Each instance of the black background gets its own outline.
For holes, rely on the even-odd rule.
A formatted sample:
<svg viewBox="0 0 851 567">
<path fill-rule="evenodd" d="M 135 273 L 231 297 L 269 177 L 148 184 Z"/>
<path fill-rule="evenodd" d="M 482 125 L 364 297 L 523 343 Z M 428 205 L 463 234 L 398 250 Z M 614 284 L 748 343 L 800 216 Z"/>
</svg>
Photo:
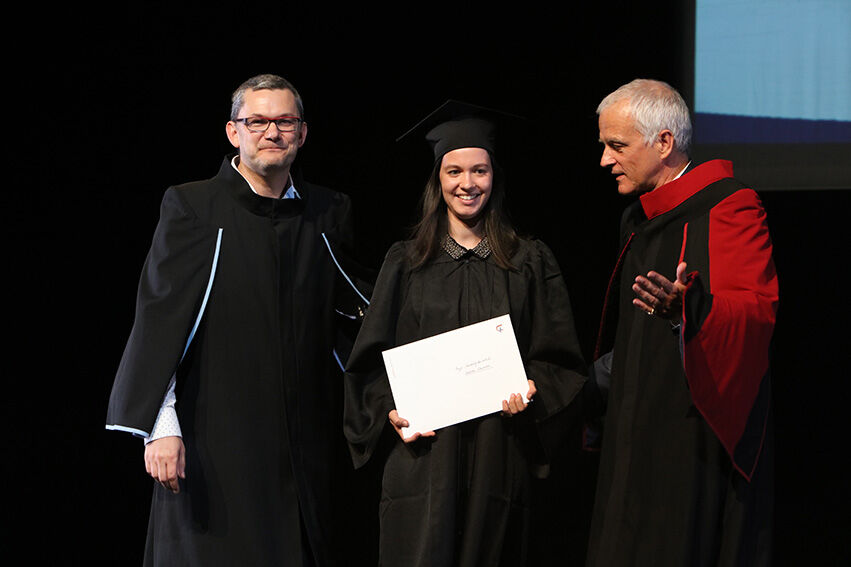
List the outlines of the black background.
<svg viewBox="0 0 851 567">
<path fill-rule="evenodd" d="M 309 135 L 296 163 L 307 179 L 349 194 L 354 202 L 361 261 L 377 268 L 388 246 L 406 234 L 431 162 L 425 143 L 395 143 L 396 137 L 448 97 L 524 114 L 529 122 L 507 141 L 504 163 L 509 177 L 510 209 L 520 231 L 547 241 L 558 258 L 570 290 L 583 349 L 591 355 L 606 284 L 615 259 L 619 213 L 626 204 L 599 163 L 595 108 L 602 96 L 635 77 L 659 78 L 690 94 L 688 3 L 613 2 L 549 10 L 515 7 L 496 13 L 463 3 L 445 7 L 400 4 L 380 10 L 366 6 L 295 8 L 289 3 L 273 2 L 218 11 L 205 4 L 130 3 L 87 11 L 77 6 L 11 19 L 9 25 L 26 32 L 7 40 L 7 168 L 11 182 L 3 193 L 7 318 L 4 412 L 11 426 L 6 434 L 5 484 L 12 497 L 3 514 L 16 528 L 5 536 L 35 564 L 137 565 L 141 561 L 151 487 L 143 467 L 141 441 L 104 429 L 107 398 L 132 320 L 136 284 L 167 185 L 213 176 L 230 147 L 224 135 L 232 90 L 251 75 L 268 72 L 284 75 L 298 87 L 305 101 Z M 773 357 L 775 415 L 777 420 L 776 564 L 838 564 L 849 557 L 847 414 L 847 303 L 841 290 L 846 281 L 848 191 L 762 192 L 774 243 L 782 294 Z M 554 497 L 537 517 L 539 555 L 551 564 L 577 564 L 593 494 L 594 455 L 572 455 L 565 459 L 574 468 L 551 481 Z M 370 557 L 370 542 L 352 542 L 352 553 Z"/>
</svg>

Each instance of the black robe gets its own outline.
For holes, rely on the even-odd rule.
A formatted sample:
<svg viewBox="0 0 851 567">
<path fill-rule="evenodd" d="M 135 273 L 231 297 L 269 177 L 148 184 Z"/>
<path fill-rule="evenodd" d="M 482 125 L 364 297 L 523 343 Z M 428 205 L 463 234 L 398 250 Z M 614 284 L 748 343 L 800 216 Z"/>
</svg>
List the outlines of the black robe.
<svg viewBox="0 0 851 567">
<path fill-rule="evenodd" d="M 299 180 L 296 185 L 302 199 L 271 199 L 256 195 L 226 158 L 216 178 L 169 188 L 162 201 L 161 216 L 140 281 L 134 325 L 115 380 L 107 416 L 108 427 L 146 435 L 151 431 L 170 378 L 177 368 L 177 411 L 186 448 L 186 478 L 176 496 L 155 483 L 147 542 L 146 565 L 302 565 L 306 537 L 318 565 L 332 565 L 338 547 L 332 537 L 333 506 L 336 500 L 334 475 L 340 468 L 340 450 L 345 448 L 340 431 L 341 400 L 340 369 L 334 357 L 335 299 L 343 290 L 323 233 L 332 247 L 349 243 L 350 205 L 346 196 Z M 181 365 L 177 365 L 207 287 L 220 228 L 221 240 L 215 276 L 201 324 Z"/>
<path fill-rule="evenodd" d="M 568 294 L 557 263 L 548 248 L 539 241 L 521 241 L 510 272 L 495 265 L 492 256 L 483 259 L 470 252 L 456 260 L 444 251 L 421 268 L 412 271 L 408 259 L 408 243 L 396 243 L 389 250 L 376 283 L 372 301 L 347 366 L 344 427 L 356 467 L 364 465 L 371 457 L 385 459 L 380 508 L 380 564 L 385 566 L 524 565 L 527 551 L 531 481 L 530 467 L 545 460 L 542 450 L 550 447 L 573 411 L 567 408 L 582 389 L 584 365 L 576 337 Z M 527 411 L 510 418 L 496 413 L 436 431 L 436 436 L 405 445 L 388 424 L 388 412 L 395 408 L 380 351 L 505 314 L 509 312 L 529 379 L 534 379 L 538 392 Z M 536 423 L 543 429 L 536 436 Z"/>
<path fill-rule="evenodd" d="M 623 248 L 612 290 L 619 292 L 617 330 L 614 344 L 610 387 L 588 561 L 588 566 L 701 565 L 770 565 L 772 546 L 773 484 L 771 400 L 768 360 L 778 298 L 777 280 L 765 213 L 757 195 L 732 177 L 732 163 L 716 160 L 698 166 L 676 180 L 643 195 L 624 212 L 621 230 Z M 648 315 L 632 305 L 634 278 L 653 269 L 673 281 L 677 264 L 686 261 L 691 278 L 684 299 L 681 327 L 673 329 L 670 321 Z"/>
</svg>

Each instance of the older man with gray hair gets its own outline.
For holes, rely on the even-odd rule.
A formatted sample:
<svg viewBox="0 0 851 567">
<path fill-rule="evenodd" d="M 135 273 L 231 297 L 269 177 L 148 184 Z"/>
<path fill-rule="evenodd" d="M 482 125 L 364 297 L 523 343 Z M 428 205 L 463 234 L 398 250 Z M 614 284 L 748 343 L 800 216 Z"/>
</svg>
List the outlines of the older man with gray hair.
<svg viewBox="0 0 851 567">
<path fill-rule="evenodd" d="M 338 311 L 354 314 L 359 297 L 341 295 L 348 288 L 339 269 L 340 248 L 350 241 L 350 205 L 347 196 L 307 182 L 292 172 L 292 165 L 308 134 L 301 97 L 291 83 L 276 75 L 260 75 L 247 80 L 234 92 L 225 134 L 238 153 L 226 157 L 214 178 L 172 187 L 164 193 L 159 221 L 139 284 L 135 320 L 111 393 L 106 428 L 130 432 L 145 439 L 145 468 L 155 481 L 144 564 L 162 566 L 252 565 L 323 566 L 337 564 L 339 546 L 334 538 L 335 513 L 346 505 L 337 474 L 351 464 L 343 451 L 341 412 L 341 364 L 334 351 Z"/>
<path fill-rule="evenodd" d="M 616 179 L 619 193 L 633 198 L 621 219 L 621 248 L 603 310 L 617 314 L 617 327 L 611 344 L 602 324 L 593 375 L 606 405 L 599 475 L 587 565 L 611 567 L 621 565 L 769 565 L 771 560 L 773 499 L 771 392 L 769 376 L 769 352 L 778 300 L 778 288 L 765 212 L 755 192 L 733 178 L 732 163 L 716 159 L 696 166 L 689 158 L 691 127 L 687 105 L 674 89 L 660 81 L 637 79 L 604 97 L 597 110 L 603 151 L 600 165 L 609 169 Z"/>
</svg>

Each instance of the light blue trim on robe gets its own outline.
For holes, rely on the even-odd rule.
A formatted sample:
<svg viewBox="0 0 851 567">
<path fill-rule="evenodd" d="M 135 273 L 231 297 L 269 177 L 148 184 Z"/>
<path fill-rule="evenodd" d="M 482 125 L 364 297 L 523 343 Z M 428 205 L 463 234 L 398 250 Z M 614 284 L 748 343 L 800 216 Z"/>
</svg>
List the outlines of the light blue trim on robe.
<svg viewBox="0 0 851 567">
<path fill-rule="evenodd" d="M 203 300 L 194 324 L 191 330 L 178 365 L 182 362 L 199 326 L 205 311 L 214 280 L 220 253 L 221 244 L 223 233 L 223 228 L 219 227 L 217 235 L 217 239 L 211 271 Z M 133 434 L 134 436 L 147 438 L 151 436 L 151 433 L 137 429 L 115 424 L 105 426 L 107 430 L 115 430 L 128 432 Z M 176 373 L 171 377 L 166 396 L 176 380 Z M 154 426 L 156 426 L 156 420 Z"/>
<path fill-rule="evenodd" d="M 219 258 L 222 236 L 223 232 L 223 228 L 219 228 L 218 233 L 214 257 L 209 280 L 205 293 L 197 318 L 189 336 L 179 363 L 178 366 L 181 363 L 192 341 L 203 316 L 209 297 L 213 283 Z"/>
<path fill-rule="evenodd" d="M 333 261 L 342 275 L 352 288 L 363 301 L 368 305 L 370 304 L 369 300 L 358 290 L 349 277 L 340 265 L 335 256 L 332 250 L 329 242 L 324 232 L 322 232 L 321 235 L 331 255 Z"/>
<path fill-rule="evenodd" d="M 337 363 L 341 370 L 341 371 L 345 372 L 345 369 L 343 364 L 340 359 L 338 354 L 334 348 L 332 352 L 335 359 Z"/>
<path fill-rule="evenodd" d="M 150 433 L 137 429 L 123 426 L 119 425 L 107 425 L 104 427 L 108 430 L 121 431 L 130 433 L 137 437 L 148 437 Z"/>
</svg>

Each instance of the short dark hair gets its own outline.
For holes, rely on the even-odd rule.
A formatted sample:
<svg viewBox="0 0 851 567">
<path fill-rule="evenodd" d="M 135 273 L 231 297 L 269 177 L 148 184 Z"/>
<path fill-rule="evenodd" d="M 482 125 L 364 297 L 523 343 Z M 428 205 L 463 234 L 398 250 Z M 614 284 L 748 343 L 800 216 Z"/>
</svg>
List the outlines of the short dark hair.
<svg viewBox="0 0 851 567">
<path fill-rule="evenodd" d="M 282 77 L 272 74 L 262 74 L 250 78 L 241 84 L 232 94 L 232 104 L 230 116 L 231 121 L 236 119 L 244 103 L 244 93 L 249 90 L 253 91 L 266 89 L 271 90 L 290 90 L 293 94 L 295 98 L 300 118 L 304 119 L 304 109 L 302 99 L 299 93 L 291 83 Z"/>
</svg>

